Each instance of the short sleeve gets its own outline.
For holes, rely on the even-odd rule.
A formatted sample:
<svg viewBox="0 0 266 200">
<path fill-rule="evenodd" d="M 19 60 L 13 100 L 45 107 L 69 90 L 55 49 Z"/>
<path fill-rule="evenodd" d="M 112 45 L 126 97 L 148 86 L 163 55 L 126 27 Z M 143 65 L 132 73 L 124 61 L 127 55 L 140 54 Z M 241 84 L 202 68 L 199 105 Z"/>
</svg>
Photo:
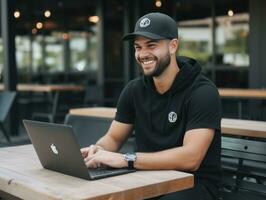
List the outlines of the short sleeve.
<svg viewBox="0 0 266 200">
<path fill-rule="evenodd" d="M 129 83 L 123 90 L 120 95 L 117 105 L 117 110 L 115 118 L 116 121 L 129 124 L 133 124 L 135 120 L 135 113 L 133 101 L 133 93 L 131 84 Z"/>
<path fill-rule="evenodd" d="M 186 128 L 186 130 L 188 130 L 200 128 L 211 128 L 219 130 L 221 129 L 221 124 L 220 126 L 222 114 L 221 102 L 220 97 L 218 91 L 215 87 L 209 85 L 205 85 L 198 88 L 191 93 L 191 97 L 188 102 L 187 116 L 187 120 L 188 122 Z"/>
</svg>

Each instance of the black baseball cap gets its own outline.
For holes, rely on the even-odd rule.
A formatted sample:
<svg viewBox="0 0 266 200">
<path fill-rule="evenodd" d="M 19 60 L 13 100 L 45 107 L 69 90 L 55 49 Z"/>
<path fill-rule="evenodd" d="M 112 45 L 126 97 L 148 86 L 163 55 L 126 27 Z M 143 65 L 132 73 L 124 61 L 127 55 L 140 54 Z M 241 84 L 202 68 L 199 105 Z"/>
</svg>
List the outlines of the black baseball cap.
<svg viewBox="0 0 266 200">
<path fill-rule="evenodd" d="M 143 16 L 137 21 L 135 27 L 134 32 L 125 35 L 123 38 L 124 41 L 133 39 L 137 36 L 143 36 L 148 38 L 157 40 L 162 39 L 171 39 L 178 38 L 178 32 L 177 25 L 176 21 L 167 15 L 162 13 L 157 12 L 155 13 L 150 13 Z"/>
</svg>

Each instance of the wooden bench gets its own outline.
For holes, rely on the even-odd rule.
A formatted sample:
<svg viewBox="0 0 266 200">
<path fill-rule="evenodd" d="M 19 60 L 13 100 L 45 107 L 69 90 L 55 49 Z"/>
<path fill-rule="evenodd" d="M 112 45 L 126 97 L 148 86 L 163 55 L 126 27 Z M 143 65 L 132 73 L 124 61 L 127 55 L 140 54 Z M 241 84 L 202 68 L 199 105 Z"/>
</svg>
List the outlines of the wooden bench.
<svg viewBox="0 0 266 200">
<path fill-rule="evenodd" d="M 266 199 L 266 122 L 262 122 L 246 120 L 223 119 L 222 126 L 223 135 L 222 136 L 222 150 L 221 154 L 223 178 L 222 186 L 222 193 L 223 199 L 234 199 L 238 200 L 246 199 L 259 200 Z"/>
</svg>

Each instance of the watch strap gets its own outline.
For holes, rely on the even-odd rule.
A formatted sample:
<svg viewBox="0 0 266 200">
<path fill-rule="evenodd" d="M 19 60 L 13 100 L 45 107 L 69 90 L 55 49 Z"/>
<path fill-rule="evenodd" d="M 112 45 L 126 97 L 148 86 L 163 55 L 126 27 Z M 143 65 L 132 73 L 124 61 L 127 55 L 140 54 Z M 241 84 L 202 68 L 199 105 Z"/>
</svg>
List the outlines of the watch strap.
<svg viewBox="0 0 266 200">
<path fill-rule="evenodd" d="M 127 153 L 123 155 L 125 156 L 124 157 L 128 164 L 128 168 L 130 169 L 134 169 L 134 163 L 136 160 L 136 153 Z"/>
<path fill-rule="evenodd" d="M 128 168 L 130 169 L 134 169 L 134 161 L 128 161 Z"/>
</svg>

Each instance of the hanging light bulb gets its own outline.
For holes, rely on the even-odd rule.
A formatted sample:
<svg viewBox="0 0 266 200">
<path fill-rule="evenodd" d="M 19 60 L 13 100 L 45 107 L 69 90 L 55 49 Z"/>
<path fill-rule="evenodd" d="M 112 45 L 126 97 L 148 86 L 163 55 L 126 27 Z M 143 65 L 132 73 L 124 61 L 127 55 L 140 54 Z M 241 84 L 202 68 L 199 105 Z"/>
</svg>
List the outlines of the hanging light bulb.
<svg viewBox="0 0 266 200">
<path fill-rule="evenodd" d="M 45 10 L 44 15 L 47 19 L 48 18 L 51 16 L 51 11 L 49 10 Z"/>
<path fill-rule="evenodd" d="M 14 16 L 15 18 L 19 18 L 20 16 L 21 15 L 19 10 L 17 10 L 14 12 Z"/>
<path fill-rule="evenodd" d="M 162 4 L 161 0 L 156 0 L 155 3 L 156 7 L 161 7 L 162 5 Z"/>
<path fill-rule="evenodd" d="M 41 22 L 37 22 L 36 25 L 37 30 L 38 29 L 42 29 L 43 27 L 43 23 Z"/>
<path fill-rule="evenodd" d="M 231 17 L 235 14 L 234 13 L 232 9 L 229 9 L 227 14 L 228 14 L 229 17 Z"/>
<path fill-rule="evenodd" d="M 93 23 L 97 23 L 99 21 L 99 17 L 97 16 L 90 16 L 88 17 L 88 21 L 89 21 Z"/>
</svg>

